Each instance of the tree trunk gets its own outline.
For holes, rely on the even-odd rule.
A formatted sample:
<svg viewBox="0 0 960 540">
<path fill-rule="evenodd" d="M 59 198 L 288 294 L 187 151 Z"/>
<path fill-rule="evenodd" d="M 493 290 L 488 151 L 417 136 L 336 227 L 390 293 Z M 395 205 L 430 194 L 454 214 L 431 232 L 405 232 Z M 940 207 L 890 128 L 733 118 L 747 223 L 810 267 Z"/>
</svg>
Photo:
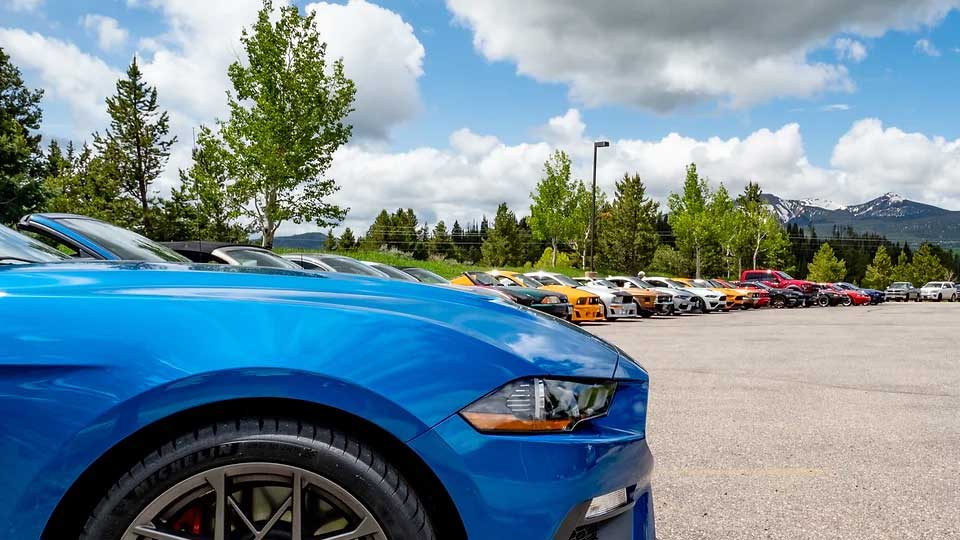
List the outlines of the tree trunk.
<svg viewBox="0 0 960 540">
<path fill-rule="evenodd" d="M 701 250 L 699 244 L 695 248 L 695 278 L 700 280 L 701 276 Z"/>
<path fill-rule="evenodd" d="M 758 256 L 760 248 L 760 242 L 762 241 L 758 238 L 753 254 L 753 269 L 757 269 L 758 265 Z"/>
<path fill-rule="evenodd" d="M 552 253 L 551 268 L 556 268 L 557 256 L 557 239 L 553 237 L 552 242 Z"/>
</svg>

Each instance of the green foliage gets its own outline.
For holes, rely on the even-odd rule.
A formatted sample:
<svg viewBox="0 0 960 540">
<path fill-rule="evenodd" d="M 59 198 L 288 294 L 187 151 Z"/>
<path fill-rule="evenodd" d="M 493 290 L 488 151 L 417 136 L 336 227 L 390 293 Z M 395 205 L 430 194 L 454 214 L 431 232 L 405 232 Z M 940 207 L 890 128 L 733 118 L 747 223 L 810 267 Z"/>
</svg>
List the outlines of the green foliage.
<svg viewBox="0 0 960 540">
<path fill-rule="evenodd" d="M 373 250 L 377 250 L 387 248 L 390 238 L 389 234 L 392 228 L 392 222 L 390 214 L 384 208 L 377 216 L 368 229 L 363 241 L 364 249 Z"/>
<path fill-rule="evenodd" d="M 705 249 L 714 237 L 714 217 L 708 209 L 708 202 L 710 195 L 706 180 L 700 177 L 695 164 L 689 164 L 681 193 L 671 193 L 668 200 L 668 206 L 670 210 L 669 221 L 674 233 L 677 247 L 684 256 L 693 260 L 695 276 L 700 279 Z"/>
<path fill-rule="evenodd" d="M 177 141 L 176 137 L 169 136 L 169 120 L 167 112 L 159 110 L 157 90 L 146 83 L 134 57 L 124 77 L 116 82 L 116 95 L 106 98 L 107 108 L 111 121 L 104 135 L 94 134 L 94 145 L 102 161 L 102 172 L 110 177 L 110 181 L 119 185 L 124 193 L 136 202 L 141 212 L 135 228 L 149 236 L 157 236 L 157 227 L 153 222 L 158 199 L 151 186 L 162 172 L 168 160 L 171 146 Z"/>
<path fill-rule="evenodd" d="M 910 255 L 905 248 L 899 254 L 897 263 L 893 270 L 893 277 L 892 281 L 902 281 L 914 283 L 915 287 L 923 285 L 913 282 L 912 267 L 910 261 Z"/>
<path fill-rule="evenodd" d="M 324 242 L 324 246 L 325 250 L 329 251 L 333 251 L 337 249 L 338 245 L 337 238 L 334 233 L 333 229 L 329 229 Z"/>
<path fill-rule="evenodd" d="M 358 243 L 356 239 L 352 230 L 348 226 L 342 234 L 339 240 L 339 246 L 342 251 L 352 250 L 356 247 Z"/>
<path fill-rule="evenodd" d="M 808 279 L 815 282 L 826 282 L 830 283 L 844 280 L 846 273 L 846 265 L 844 261 L 838 259 L 829 243 L 824 243 L 813 259 L 809 266 L 809 270 Z"/>
<path fill-rule="evenodd" d="M 272 0 L 265 0 L 251 31 L 244 30 L 241 38 L 246 58 L 233 63 L 227 70 L 234 90 L 228 93 L 229 119 L 218 123 L 228 171 L 234 180 L 231 190 L 240 202 L 243 213 L 254 221 L 261 232 L 263 246 L 271 246 L 276 229 L 285 221 L 314 222 L 320 226 L 334 225 L 345 217 L 346 210 L 326 201 L 338 188 L 334 180 L 323 177 L 329 169 L 335 150 L 348 141 L 353 128 L 343 122 L 350 112 L 356 91 L 354 83 L 345 76 L 342 59 L 329 64 L 326 58 L 326 48 L 314 24 L 314 12 L 302 17 L 296 5 L 282 7 L 274 23 Z"/>
<path fill-rule="evenodd" d="M 102 157 L 95 155 L 90 146 L 84 145 L 78 153 L 70 143 L 65 154 L 54 151 L 49 159 L 46 168 L 49 174 L 44 181 L 44 188 L 49 196 L 44 210 L 50 212 L 73 213 L 93 217 L 125 227 L 129 227 L 138 222 L 142 215 L 135 201 L 124 194 L 122 186 L 114 174 L 112 165 L 106 163 Z"/>
<path fill-rule="evenodd" d="M 877 250 L 872 263 L 867 266 L 865 278 L 862 283 L 864 287 L 882 290 L 891 284 L 894 280 L 894 268 L 892 260 L 885 246 L 880 246 Z"/>
<path fill-rule="evenodd" d="M 430 256 L 442 259 L 451 258 L 454 254 L 455 248 L 450 235 L 447 231 L 444 221 L 441 220 L 435 225 L 432 236 L 429 241 L 428 250 Z"/>
<path fill-rule="evenodd" d="M 566 267 L 572 267 L 572 263 L 569 257 L 566 253 L 561 252 L 556 254 L 551 246 L 544 249 L 542 256 L 530 266 L 537 269 L 554 268 L 557 266 Z"/>
<path fill-rule="evenodd" d="M 591 213 L 593 202 L 592 191 L 581 181 L 576 183 L 576 188 L 574 194 L 574 203 L 571 211 L 573 227 L 571 246 L 579 255 L 581 268 L 587 268 L 591 236 Z M 606 194 L 599 190 L 596 194 L 596 204 L 598 209 L 604 208 L 608 205 Z M 602 216 L 598 210 L 597 225 L 599 230 L 602 224 Z"/>
<path fill-rule="evenodd" d="M 632 274 L 636 273 L 648 265 L 652 259 L 660 240 L 655 229 L 659 211 L 659 205 L 646 195 L 644 184 L 638 174 L 631 175 L 625 174 L 623 178 L 616 182 L 616 193 L 613 201 L 605 215 L 602 228 L 598 228 L 599 240 L 598 254 L 601 266 Z"/>
<path fill-rule="evenodd" d="M 43 90 L 31 90 L 25 86 L 18 68 L 10 62 L 9 56 L 0 47 L 0 223 L 13 223 L 25 214 L 37 210 L 43 205 L 46 195 L 40 175 L 40 136 L 38 132 L 42 116 L 40 104 L 43 94 Z"/>
<path fill-rule="evenodd" d="M 577 224 L 574 220 L 578 218 L 577 205 L 581 203 L 576 196 L 580 182 L 573 179 L 571 175 L 571 160 L 565 152 L 557 150 L 544 164 L 544 176 L 537 184 L 535 192 L 531 193 L 532 203 L 530 207 L 531 214 L 529 222 L 534 238 L 548 241 L 552 248 L 553 258 L 548 267 L 553 269 L 557 264 L 556 257 L 561 243 L 569 242 L 577 231 Z"/>
<path fill-rule="evenodd" d="M 481 248 L 484 262 L 493 266 L 498 267 L 519 264 L 520 262 L 522 248 L 517 225 L 517 221 L 514 213 L 508 209 L 506 203 L 500 203 L 494 221 L 493 228 L 488 231 L 488 236 Z"/>
<path fill-rule="evenodd" d="M 689 259 L 673 247 L 662 243 L 656 250 L 646 274 L 660 274 L 668 276 L 685 276 L 690 275 L 693 267 Z"/>
<path fill-rule="evenodd" d="M 948 272 L 934 252 L 930 244 L 923 243 L 913 256 L 911 264 L 911 274 L 913 278 L 913 283 L 918 287 L 930 281 L 937 281 L 946 279 Z"/>
</svg>

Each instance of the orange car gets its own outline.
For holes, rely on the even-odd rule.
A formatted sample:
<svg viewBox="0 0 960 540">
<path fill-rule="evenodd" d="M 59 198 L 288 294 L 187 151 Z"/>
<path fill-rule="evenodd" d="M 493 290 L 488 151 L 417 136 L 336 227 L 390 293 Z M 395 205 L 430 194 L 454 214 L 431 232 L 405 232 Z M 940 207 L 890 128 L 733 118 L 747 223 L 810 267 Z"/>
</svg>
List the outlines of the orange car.
<svg viewBox="0 0 960 540">
<path fill-rule="evenodd" d="M 573 306 L 573 313 L 569 320 L 575 323 L 601 321 L 605 320 L 603 305 L 598 295 L 576 288 L 559 285 L 544 285 L 532 278 L 516 272 L 497 270 L 492 270 L 486 273 L 494 276 L 505 286 L 530 287 L 556 291 L 566 295 Z"/>
</svg>

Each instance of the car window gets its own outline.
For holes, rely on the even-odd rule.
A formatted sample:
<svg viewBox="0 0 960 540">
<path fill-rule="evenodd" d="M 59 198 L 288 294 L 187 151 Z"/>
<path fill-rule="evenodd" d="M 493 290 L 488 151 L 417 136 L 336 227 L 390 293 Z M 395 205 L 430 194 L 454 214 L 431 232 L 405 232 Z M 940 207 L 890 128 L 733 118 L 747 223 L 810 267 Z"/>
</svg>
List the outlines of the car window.
<svg viewBox="0 0 960 540">
<path fill-rule="evenodd" d="M 288 269 L 300 269 L 300 267 L 293 262 L 276 255 L 271 252 L 256 249 L 238 248 L 233 249 L 223 250 L 225 254 L 239 263 L 239 266 Z"/>
<path fill-rule="evenodd" d="M 380 263 L 374 263 L 369 265 L 390 277 L 390 278 L 402 281 L 417 282 L 419 280 L 400 270 L 388 265 Z"/>
<path fill-rule="evenodd" d="M 432 272 L 431 271 L 419 268 L 407 268 L 403 270 L 423 283 L 438 284 L 446 284 L 450 281 L 441 276 Z"/>
<path fill-rule="evenodd" d="M 66 255 L 34 239 L 0 225 L 0 264 L 10 264 L 40 262 L 53 262 L 67 259 Z"/>
<path fill-rule="evenodd" d="M 320 268 L 319 266 L 305 259 L 298 259 L 293 261 L 296 264 L 305 269 L 316 270 Z"/>
<path fill-rule="evenodd" d="M 535 278 L 545 285 L 549 285 L 554 286 L 560 285 L 560 283 L 551 277 L 549 276 L 542 276 L 542 277 Z"/>
<path fill-rule="evenodd" d="M 164 246 L 132 231 L 98 220 L 87 218 L 60 218 L 55 220 L 59 224 L 71 229 L 114 254 L 121 260 L 128 260 L 154 262 L 191 262 L 187 258 Z"/>
<path fill-rule="evenodd" d="M 328 265 L 338 272 L 375 277 L 386 277 L 383 273 L 360 262 L 350 258 L 335 256 L 326 256 L 319 258 L 322 262 Z"/>
</svg>

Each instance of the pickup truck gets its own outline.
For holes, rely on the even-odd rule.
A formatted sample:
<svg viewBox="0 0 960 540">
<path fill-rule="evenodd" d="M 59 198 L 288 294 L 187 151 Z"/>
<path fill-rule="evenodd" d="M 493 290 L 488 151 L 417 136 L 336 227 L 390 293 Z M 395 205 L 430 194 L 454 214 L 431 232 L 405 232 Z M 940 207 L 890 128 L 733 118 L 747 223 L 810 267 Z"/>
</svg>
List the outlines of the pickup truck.
<svg viewBox="0 0 960 540">
<path fill-rule="evenodd" d="M 743 271 L 741 275 L 741 282 L 760 282 L 775 288 L 795 288 L 806 294 L 814 294 L 818 291 L 816 284 L 810 281 L 793 279 L 789 274 L 778 270 L 768 269 L 753 269 Z"/>
</svg>

